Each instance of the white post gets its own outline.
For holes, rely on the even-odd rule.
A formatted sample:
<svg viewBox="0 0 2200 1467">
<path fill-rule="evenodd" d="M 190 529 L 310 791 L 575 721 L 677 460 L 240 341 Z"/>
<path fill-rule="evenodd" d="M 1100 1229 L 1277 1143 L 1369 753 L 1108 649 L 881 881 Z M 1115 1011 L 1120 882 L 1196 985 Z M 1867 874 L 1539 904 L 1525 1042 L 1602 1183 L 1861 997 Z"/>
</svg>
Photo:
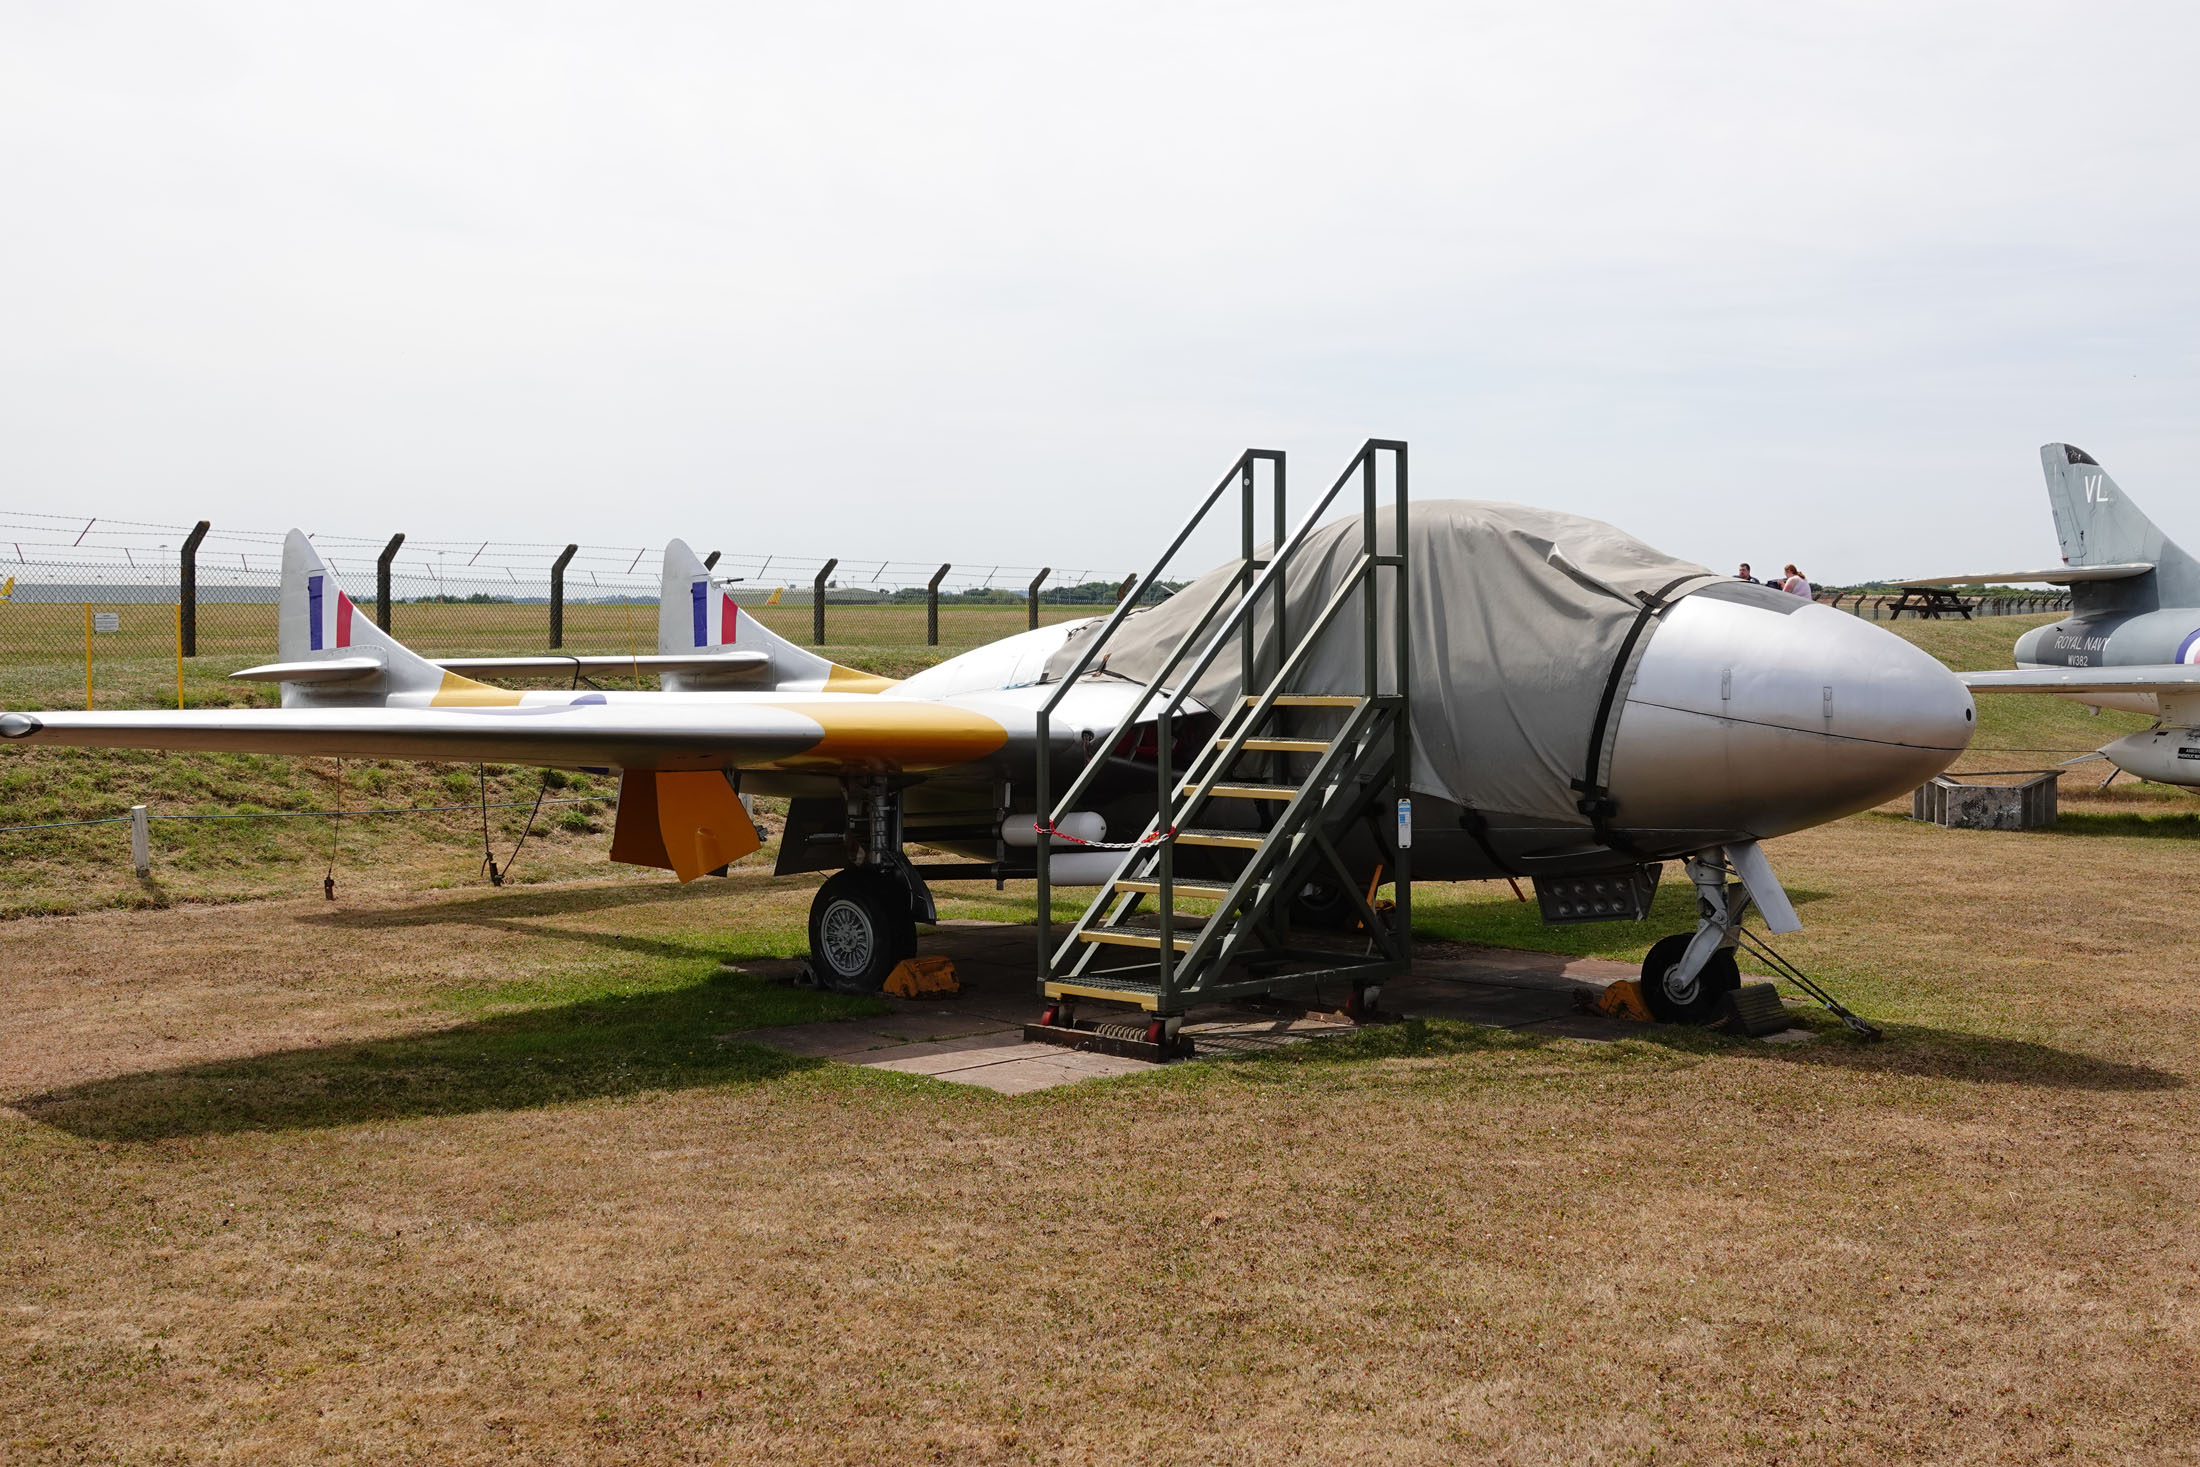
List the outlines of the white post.
<svg viewBox="0 0 2200 1467">
<path fill-rule="evenodd" d="M 131 849 L 134 868 L 138 877 L 147 878 L 150 874 L 149 836 L 149 822 L 148 807 L 141 804 L 131 807 Z"/>
</svg>

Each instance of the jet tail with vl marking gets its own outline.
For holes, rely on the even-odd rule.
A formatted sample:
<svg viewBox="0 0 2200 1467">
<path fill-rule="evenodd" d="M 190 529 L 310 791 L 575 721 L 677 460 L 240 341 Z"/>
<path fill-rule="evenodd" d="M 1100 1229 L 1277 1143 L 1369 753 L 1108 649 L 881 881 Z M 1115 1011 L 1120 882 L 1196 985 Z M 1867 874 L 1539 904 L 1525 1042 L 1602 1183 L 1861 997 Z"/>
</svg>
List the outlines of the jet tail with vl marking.
<svg viewBox="0 0 2200 1467">
<path fill-rule="evenodd" d="M 2153 570 L 2124 578 L 2070 582 L 2073 613 L 2142 612 L 2163 606 L 2200 605 L 2200 563 L 2169 539 L 2129 498 L 2095 459 L 2074 445 L 2052 442 L 2041 447 L 2042 464 L 2063 560 L 2073 568 L 2149 563 Z"/>
</svg>

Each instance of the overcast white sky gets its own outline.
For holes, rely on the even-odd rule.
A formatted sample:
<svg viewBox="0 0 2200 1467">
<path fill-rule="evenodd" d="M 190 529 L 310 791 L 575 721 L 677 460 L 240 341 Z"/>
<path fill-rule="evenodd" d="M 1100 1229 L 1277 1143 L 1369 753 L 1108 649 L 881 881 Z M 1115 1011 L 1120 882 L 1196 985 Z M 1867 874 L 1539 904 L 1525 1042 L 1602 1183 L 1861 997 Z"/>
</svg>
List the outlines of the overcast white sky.
<svg viewBox="0 0 2200 1467">
<path fill-rule="evenodd" d="M 2084 445 L 2168 528 L 2197 549 L 2200 9 L 2174 4 L 1336 4 L 874 5 L 5 2 L 0 15 L 0 496 L 19 509 L 350 534 L 647 544 L 673 534 L 744 553 L 1135 566 L 1245 445 L 1284 447 L 1307 488 L 1374 434 L 1411 440 L 1417 494 L 1520 500 L 1592 514 L 1717 568 L 1795 558 L 1820 581 L 2053 560 L 2036 446 L 2057 437 Z"/>
</svg>

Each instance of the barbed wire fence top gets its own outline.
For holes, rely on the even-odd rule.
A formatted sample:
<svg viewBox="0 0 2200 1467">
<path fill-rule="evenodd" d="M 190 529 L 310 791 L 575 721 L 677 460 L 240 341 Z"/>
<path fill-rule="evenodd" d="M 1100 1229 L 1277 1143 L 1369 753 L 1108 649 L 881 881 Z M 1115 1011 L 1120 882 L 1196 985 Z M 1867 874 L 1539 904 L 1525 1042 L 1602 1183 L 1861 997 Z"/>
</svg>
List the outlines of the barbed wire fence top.
<svg viewBox="0 0 2200 1467">
<path fill-rule="evenodd" d="M 175 599 L 182 547 L 193 525 L 0 510 L 0 574 L 14 574 L 22 599 L 83 599 L 50 594 L 77 585 L 134 593 L 112 599 L 146 600 L 163 588 Z M 408 534 L 392 563 L 392 598 L 400 601 L 448 593 L 548 597 L 551 568 L 567 542 L 427 540 Z M 924 589 L 945 560 L 892 560 L 739 552 L 721 553 L 711 572 L 740 600 L 762 599 L 781 587 L 786 598 L 805 597 L 828 559 L 838 560 L 831 581 L 836 600 L 856 601 Z M 272 586 L 279 578 L 284 532 L 233 529 L 214 524 L 201 542 L 196 557 L 201 586 Z M 663 547 L 579 545 L 566 570 L 567 595 L 577 599 L 588 587 L 608 597 L 657 596 Z M 373 594 L 375 568 L 389 538 L 307 532 L 329 570 L 354 593 Z M 996 591 L 1020 595 L 1042 566 L 954 562 L 939 588 L 946 595 Z M 1051 589 L 1120 581 L 1123 571 L 1052 566 L 1047 579 Z M 707 556 L 715 548 L 697 543 L 696 552 Z"/>
</svg>

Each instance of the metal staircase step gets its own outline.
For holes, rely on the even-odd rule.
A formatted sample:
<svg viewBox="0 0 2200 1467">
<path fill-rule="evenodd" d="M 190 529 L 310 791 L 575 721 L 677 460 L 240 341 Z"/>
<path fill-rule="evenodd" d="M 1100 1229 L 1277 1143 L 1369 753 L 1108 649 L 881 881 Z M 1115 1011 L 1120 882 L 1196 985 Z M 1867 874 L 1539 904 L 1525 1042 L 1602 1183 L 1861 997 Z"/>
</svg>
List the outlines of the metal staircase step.
<svg viewBox="0 0 2200 1467">
<path fill-rule="evenodd" d="M 1329 707 L 1356 708 L 1364 701 L 1361 697 L 1349 695 L 1293 695 L 1285 694 L 1276 696 L 1271 707 Z M 1246 695 L 1243 700 L 1248 706 L 1259 703 L 1263 695 Z"/>
<path fill-rule="evenodd" d="M 1217 900 L 1227 895 L 1230 889 L 1228 885 L 1178 879 L 1171 883 L 1173 896 L 1206 900 Z M 1143 879 L 1124 879 L 1113 882 L 1114 890 L 1158 896 L 1161 884 L 1156 880 Z"/>
<path fill-rule="evenodd" d="M 1076 935 L 1080 941 L 1157 950 L 1162 946 L 1158 933 L 1112 928 L 1081 929 Z M 1172 934 L 1171 946 L 1178 951 L 1187 951 L 1196 943 L 1198 934 Z"/>
<path fill-rule="evenodd" d="M 1236 784 L 1217 784 L 1208 792 L 1212 797 L 1280 801 L 1287 802 L 1297 797 L 1300 792 L 1299 786 Z"/>
<path fill-rule="evenodd" d="M 1327 752 L 1331 745 L 1325 740 L 1288 738 L 1249 738 L 1241 747 L 1246 752 L 1279 752 L 1315 754 Z"/>
<path fill-rule="evenodd" d="M 1113 980 L 1097 975 L 1079 979 L 1046 981 L 1042 990 L 1048 999 L 1085 998 L 1133 1004 L 1150 1012 L 1158 1008 L 1158 991 L 1155 985 L 1131 980 Z"/>
<path fill-rule="evenodd" d="M 1266 838 L 1265 833 L 1227 830 L 1179 830 L 1173 838 L 1180 844 L 1258 850 Z"/>
</svg>

